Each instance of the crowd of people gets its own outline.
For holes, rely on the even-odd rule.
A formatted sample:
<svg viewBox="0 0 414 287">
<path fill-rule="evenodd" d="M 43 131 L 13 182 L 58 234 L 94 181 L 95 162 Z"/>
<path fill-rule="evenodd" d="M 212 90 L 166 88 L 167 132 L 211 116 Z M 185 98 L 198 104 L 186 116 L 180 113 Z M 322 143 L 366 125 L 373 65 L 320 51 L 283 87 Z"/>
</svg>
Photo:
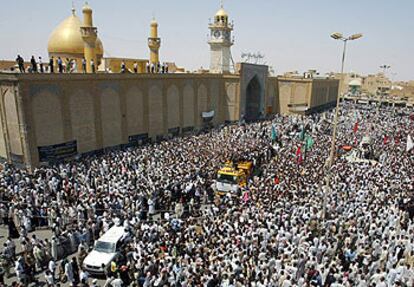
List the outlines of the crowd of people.
<svg viewBox="0 0 414 287">
<path fill-rule="evenodd" d="M 17 55 L 16 64 L 20 73 L 87 73 L 87 67 L 88 61 L 83 57 L 79 62 L 80 67 L 78 67 L 78 61 L 74 59 L 57 57 L 51 56 L 48 63 L 46 65 L 40 56 L 36 59 L 32 54 L 30 61 L 30 65 L 25 65 L 25 62 L 22 56 Z M 129 68 L 124 59 L 119 66 L 119 73 L 135 73 L 144 72 L 154 74 L 169 74 L 169 67 L 168 63 L 157 63 L 155 64 L 147 62 L 141 71 L 140 66 L 136 60 L 130 66 Z M 91 73 L 97 73 L 97 65 L 92 58 L 89 64 Z M 105 72 L 112 73 L 115 72 L 108 68 Z M 142 70 L 145 68 L 145 71 Z"/>
<path fill-rule="evenodd" d="M 96 240 L 112 226 L 123 226 L 130 238 L 123 252 L 124 260 L 105 267 L 105 286 L 202 286 L 213 287 L 264 286 L 287 287 L 294 286 L 369 287 L 414 286 L 414 224 L 405 207 L 414 194 L 414 153 L 406 150 L 406 138 L 414 129 L 413 111 L 407 108 L 361 106 L 344 102 L 340 114 L 336 148 L 347 145 L 357 149 L 364 136 L 370 136 L 376 160 L 350 162 L 338 152 L 331 170 L 327 170 L 333 118 L 333 111 L 309 116 L 279 116 L 254 123 L 227 125 L 202 134 L 175 138 L 159 143 L 116 151 L 71 162 L 36 169 L 33 173 L 5 164 L 0 173 L 0 216 L 10 232 L 2 252 L 4 277 L 16 276 L 12 286 L 27 286 L 31 282 L 44 282 L 49 286 L 99 286 L 83 268 L 83 261 Z M 254 172 L 240 192 L 219 196 L 215 193 L 217 170 L 227 161 L 237 162 L 242 160 L 254 163 Z M 43 228 L 51 229 L 52 239 L 38 239 L 36 231 Z"/>
</svg>

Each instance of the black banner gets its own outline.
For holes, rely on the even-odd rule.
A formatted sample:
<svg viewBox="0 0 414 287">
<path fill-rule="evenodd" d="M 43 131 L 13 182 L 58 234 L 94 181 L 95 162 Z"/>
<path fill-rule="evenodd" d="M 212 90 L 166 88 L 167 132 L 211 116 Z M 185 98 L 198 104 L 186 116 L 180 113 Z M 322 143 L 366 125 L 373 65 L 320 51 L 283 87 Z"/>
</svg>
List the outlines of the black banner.
<svg viewBox="0 0 414 287">
<path fill-rule="evenodd" d="M 174 136 L 178 136 L 180 132 L 180 127 L 175 127 L 177 128 L 172 128 L 168 129 L 168 133 Z"/>
<path fill-rule="evenodd" d="M 128 140 L 130 144 L 140 145 L 149 143 L 150 141 L 150 139 L 148 133 L 144 134 L 141 134 L 137 135 L 129 136 Z"/>
<path fill-rule="evenodd" d="M 75 140 L 73 141 L 67 142 L 65 143 L 48 146 L 38 147 L 39 157 L 39 161 L 42 162 L 51 162 L 60 161 L 77 155 L 77 141 Z"/>
<path fill-rule="evenodd" d="M 185 133 L 192 132 L 194 129 L 194 127 L 186 127 L 182 129 L 182 132 Z"/>
</svg>

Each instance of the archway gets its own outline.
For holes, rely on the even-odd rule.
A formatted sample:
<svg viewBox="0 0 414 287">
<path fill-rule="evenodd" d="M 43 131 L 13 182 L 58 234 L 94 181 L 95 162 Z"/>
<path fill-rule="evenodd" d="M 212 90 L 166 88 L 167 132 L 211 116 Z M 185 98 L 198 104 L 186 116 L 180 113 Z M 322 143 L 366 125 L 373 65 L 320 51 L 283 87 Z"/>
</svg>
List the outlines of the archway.
<svg viewBox="0 0 414 287">
<path fill-rule="evenodd" d="M 256 75 L 249 83 L 246 90 L 246 102 L 245 119 L 249 121 L 252 121 L 257 120 L 260 116 L 261 94 L 261 85 Z"/>
</svg>

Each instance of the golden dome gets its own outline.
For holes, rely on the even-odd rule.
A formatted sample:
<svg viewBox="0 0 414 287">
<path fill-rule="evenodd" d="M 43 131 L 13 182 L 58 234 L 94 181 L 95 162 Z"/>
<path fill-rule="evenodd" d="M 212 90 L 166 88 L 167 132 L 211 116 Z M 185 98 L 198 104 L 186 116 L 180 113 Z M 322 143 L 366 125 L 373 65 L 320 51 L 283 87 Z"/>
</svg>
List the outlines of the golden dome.
<svg viewBox="0 0 414 287">
<path fill-rule="evenodd" d="M 81 29 L 82 23 L 80 19 L 78 18 L 74 12 L 71 13 L 73 14 L 59 24 L 52 33 L 49 38 L 48 47 L 48 53 L 56 55 L 61 54 L 65 56 L 83 57 L 84 51 L 84 42 L 82 38 Z M 98 38 L 96 44 L 97 50 L 97 55 L 102 57 L 104 52 L 103 47 L 102 41 Z"/>
<path fill-rule="evenodd" d="M 225 11 L 223 7 L 221 7 L 216 14 L 216 16 L 221 16 L 219 17 L 225 16 L 223 17 L 228 17 L 228 15 L 226 11 Z"/>
</svg>

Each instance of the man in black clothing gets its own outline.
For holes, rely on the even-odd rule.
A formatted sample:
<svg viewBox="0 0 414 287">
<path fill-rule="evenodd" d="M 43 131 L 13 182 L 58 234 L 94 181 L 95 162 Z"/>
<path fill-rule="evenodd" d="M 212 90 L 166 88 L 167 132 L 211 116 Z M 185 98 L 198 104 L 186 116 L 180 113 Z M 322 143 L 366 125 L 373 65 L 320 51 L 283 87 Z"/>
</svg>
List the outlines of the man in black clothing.
<svg viewBox="0 0 414 287">
<path fill-rule="evenodd" d="M 95 73 L 95 64 L 93 59 L 92 58 L 90 62 L 91 66 L 91 73 Z"/>
<path fill-rule="evenodd" d="M 213 274 L 213 277 L 208 281 L 207 286 L 208 287 L 216 287 L 220 285 L 220 281 L 216 274 Z"/>
<path fill-rule="evenodd" d="M 24 60 L 19 54 L 16 59 L 16 62 L 19 68 L 19 70 L 21 73 L 25 73 L 24 62 Z"/>
<path fill-rule="evenodd" d="M 86 73 L 86 72 L 87 66 L 86 68 L 87 63 L 85 58 L 83 58 L 82 61 L 82 72 L 85 73 Z"/>
<path fill-rule="evenodd" d="M 49 61 L 49 67 L 50 73 L 54 73 L 54 57 L 52 56 Z"/>
<path fill-rule="evenodd" d="M 126 65 L 124 61 L 122 61 L 121 66 L 121 73 L 125 73 L 126 71 Z"/>
<path fill-rule="evenodd" d="M 32 55 L 31 59 L 32 73 L 36 73 L 37 71 L 37 63 L 33 55 Z"/>
</svg>

